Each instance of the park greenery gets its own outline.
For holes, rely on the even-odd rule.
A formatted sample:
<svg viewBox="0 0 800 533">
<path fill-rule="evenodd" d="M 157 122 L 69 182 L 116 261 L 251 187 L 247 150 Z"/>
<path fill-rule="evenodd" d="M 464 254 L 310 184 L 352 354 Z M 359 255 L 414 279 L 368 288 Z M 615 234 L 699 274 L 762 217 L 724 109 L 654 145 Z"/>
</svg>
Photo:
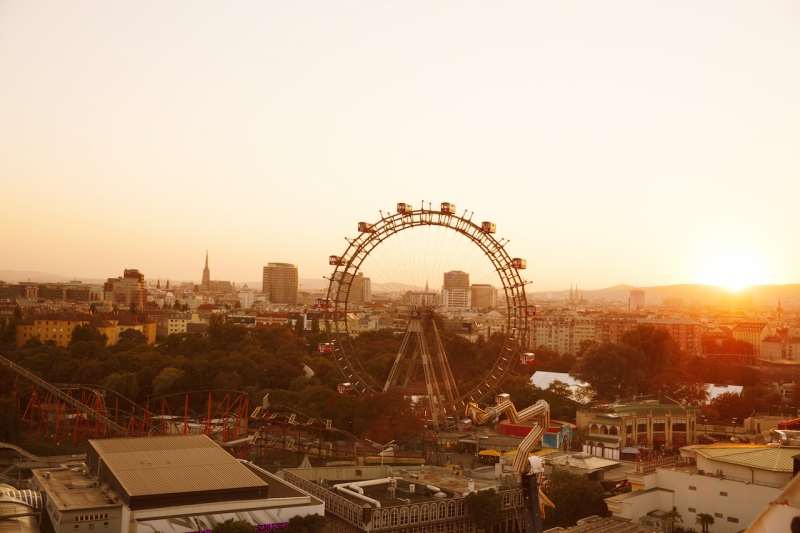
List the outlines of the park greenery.
<svg viewBox="0 0 800 533">
<path fill-rule="evenodd" d="M 579 519 L 594 515 L 603 517 L 607 515 L 608 511 L 604 498 L 608 496 L 600 484 L 585 477 L 561 470 L 552 473 L 543 491 L 555 506 L 555 509 L 547 508 L 543 524 L 545 529 L 560 527 L 564 528 L 574 526 Z"/>
<path fill-rule="evenodd" d="M 379 402 L 373 394 L 357 396 L 336 394 L 335 387 L 343 378 L 331 356 L 316 352 L 317 343 L 328 341 L 325 333 L 301 331 L 293 328 L 255 329 L 225 324 L 223 316 L 214 314 L 206 337 L 193 334 L 174 334 L 150 346 L 142 334 L 131 329 L 122 333 L 118 343 L 108 347 L 106 338 L 91 326 L 76 327 L 69 346 L 61 347 L 34 339 L 17 348 L 14 343 L 15 319 L 0 328 L 0 353 L 49 382 L 93 385 L 105 388 L 110 394 L 105 403 L 111 406 L 118 396 L 122 405 L 147 405 L 156 410 L 165 398 L 173 415 L 184 415 L 183 394 L 188 391 L 214 391 L 213 400 L 219 403 L 226 392 L 246 392 L 253 407 L 268 393 L 270 403 L 288 406 L 309 416 L 331 418 L 335 427 L 378 442 L 399 441 L 422 429 L 424 422 L 409 400 L 398 393 L 382 395 Z M 565 384 L 557 382 L 545 390 L 533 386 L 527 378 L 537 370 L 566 373 L 589 384 L 591 399 L 609 401 L 662 391 L 679 402 L 700 406 L 707 421 L 741 421 L 753 412 L 764 412 L 783 402 L 780 395 L 763 385 L 757 369 L 681 352 L 666 331 L 643 325 L 624 333 L 618 343 L 583 342 L 577 356 L 561 355 L 543 346 L 536 350 L 536 364 L 521 368 L 502 385 L 519 408 L 544 398 L 551 406 L 551 418 L 573 422 L 578 404 Z M 466 391 L 493 365 L 505 339 L 498 332 L 485 339 L 482 335 L 473 343 L 440 327 L 440 334 L 459 388 Z M 379 384 L 386 379 L 402 339 L 391 330 L 365 332 L 353 340 L 351 348 L 367 372 Z M 744 384 L 742 395 L 725 394 L 708 402 L 705 383 Z M 207 393 L 190 395 L 188 416 L 196 416 L 207 410 Z M 3 438 L 12 438 L 19 430 L 18 421 L 2 418 Z M 11 380 L 5 371 L 0 373 L 0 379 Z M 9 416 L 0 402 L 1 417 Z M 13 389 L 9 380 L 5 395 Z"/>
<path fill-rule="evenodd" d="M 502 508 L 502 496 L 493 489 L 489 489 L 481 491 L 472 492 L 467 495 L 465 500 L 470 516 L 479 530 L 488 531 L 492 531 L 493 526 L 502 522 L 503 517 Z"/>
</svg>

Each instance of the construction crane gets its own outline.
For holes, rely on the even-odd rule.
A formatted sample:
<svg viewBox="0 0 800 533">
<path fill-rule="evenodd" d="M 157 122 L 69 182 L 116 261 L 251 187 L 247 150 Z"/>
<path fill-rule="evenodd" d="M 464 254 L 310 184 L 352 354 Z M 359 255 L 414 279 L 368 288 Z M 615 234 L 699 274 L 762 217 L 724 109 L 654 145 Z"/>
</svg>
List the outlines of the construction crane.
<svg viewBox="0 0 800 533">
<path fill-rule="evenodd" d="M 505 414 L 508 420 L 514 424 L 531 420 L 535 420 L 536 424 L 519 445 L 512 466 L 513 471 L 520 474 L 525 506 L 525 527 L 526 533 L 543 533 L 542 519 L 545 515 L 544 506 L 556 507 L 541 490 L 544 471 L 544 464 L 541 457 L 529 455 L 542 439 L 549 426 L 550 416 L 549 405 L 544 400 L 540 400 L 535 404 L 518 412 L 513 404 L 508 398 L 493 407 L 482 409 L 475 403 L 469 403 L 466 408 L 466 416 L 470 417 L 474 423 L 479 424 L 498 420 L 501 415 Z"/>
</svg>

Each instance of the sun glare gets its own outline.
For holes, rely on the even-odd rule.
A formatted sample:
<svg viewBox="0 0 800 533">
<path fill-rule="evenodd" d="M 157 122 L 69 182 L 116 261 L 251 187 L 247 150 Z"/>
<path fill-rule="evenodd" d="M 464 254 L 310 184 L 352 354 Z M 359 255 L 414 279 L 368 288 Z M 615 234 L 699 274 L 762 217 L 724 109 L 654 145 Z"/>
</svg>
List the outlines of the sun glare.
<svg viewBox="0 0 800 533">
<path fill-rule="evenodd" d="M 725 250 L 711 255 L 706 258 L 704 269 L 701 275 L 701 281 L 707 284 L 725 287 L 731 290 L 739 290 L 751 285 L 768 283 L 767 269 L 761 258 L 742 250 Z"/>
</svg>

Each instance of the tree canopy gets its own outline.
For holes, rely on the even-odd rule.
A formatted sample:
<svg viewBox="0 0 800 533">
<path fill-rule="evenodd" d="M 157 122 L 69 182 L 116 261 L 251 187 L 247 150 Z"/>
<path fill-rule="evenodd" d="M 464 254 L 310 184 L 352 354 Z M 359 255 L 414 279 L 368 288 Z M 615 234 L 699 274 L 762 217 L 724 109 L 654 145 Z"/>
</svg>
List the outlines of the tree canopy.
<svg viewBox="0 0 800 533">
<path fill-rule="evenodd" d="M 470 493 L 466 496 L 465 500 L 470 516 L 475 523 L 479 530 L 490 531 L 495 524 L 502 522 L 502 496 L 493 489 L 489 489 Z"/>
<path fill-rule="evenodd" d="M 544 521 L 545 529 L 560 527 L 566 528 L 573 526 L 582 518 L 593 515 L 606 516 L 608 512 L 607 506 L 604 500 L 604 489 L 599 483 L 590 480 L 586 477 L 561 470 L 553 473 L 550 477 L 550 481 L 544 489 L 545 493 L 555 506 L 555 509 L 548 509 Z"/>
</svg>

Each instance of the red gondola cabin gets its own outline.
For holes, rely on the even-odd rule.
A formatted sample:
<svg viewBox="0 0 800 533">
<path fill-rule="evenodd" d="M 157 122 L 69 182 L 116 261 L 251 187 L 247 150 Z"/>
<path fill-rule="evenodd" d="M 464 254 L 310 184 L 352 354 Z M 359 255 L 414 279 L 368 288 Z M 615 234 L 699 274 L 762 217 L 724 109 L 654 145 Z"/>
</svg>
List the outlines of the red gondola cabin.
<svg viewBox="0 0 800 533">
<path fill-rule="evenodd" d="M 317 298 L 315 301 L 315 308 L 318 309 L 324 309 L 331 308 L 334 306 L 333 305 L 330 299 L 322 298 Z"/>
<path fill-rule="evenodd" d="M 333 353 L 334 349 L 333 344 L 331 343 L 319 343 L 318 346 L 318 352 L 321 353 L 326 354 Z"/>
<path fill-rule="evenodd" d="M 403 203 L 398 203 L 397 206 L 397 213 L 404 214 L 409 214 L 413 212 L 413 208 L 411 204 Z"/>
<path fill-rule="evenodd" d="M 358 231 L 361 232 L 371 233 L 375 233 L 375 230 L 373 225 L 369 223 L 365 222 L 359 222 L 358 225 Z"/>
<path fill-rule="evenodd" d="M 528 305 L 527 308 L 526 312 L 527 316 L 538 316 L 541 314 L 540 307 L 541 306 L 535 305 Z"/>
<path fill-rule="evenodd" d="M 441 205 L 441 211 L 442 213 L 451 214 L 455 214 L 456 212 L 456 205 L 448 202 L 442 202 Z"/>
<path fill-rule="evenodd" d="M 340 256 L 332 255 L 329 258 L 329 265 L 336 266 L 344 266 L 345 262 L 343 260 Z"/>
<path fill-rule="evenodd" d="M 496 224 L 495 224 L 491 222 L 483 221 L 481 227 L 481 232 L 488 234 L 492 234 L 496 233 Z"/>
<path fill-rule="evenodd" d="M 355 393 L 355 389 L 352 383 L 346 382 L 348 383 L 339 383 L 337 386 L 337 393 L 342 394 L 353 394 Z"/>
<path fill-rule="evenodd" d="M 526 267 L 527 263 L 525 259 L 519 258 L 514 258 L 513 257 L 511 266 L 515 269 L 526 269 Z"/>
<path fill-rule="evenodd" d="M 522 353 L 520 356 L 520 364 L 523 365 L 529 365 L 534 364 L 535 360 L 535 356 L 534 353 Z"/>
<path fill-rule="evenodd" d="M 498 406 L 506 401 L 510 401 L 510 394 L 506 393 L 500 393 L 495 396 L 495 406 Z"/>
</svg>

